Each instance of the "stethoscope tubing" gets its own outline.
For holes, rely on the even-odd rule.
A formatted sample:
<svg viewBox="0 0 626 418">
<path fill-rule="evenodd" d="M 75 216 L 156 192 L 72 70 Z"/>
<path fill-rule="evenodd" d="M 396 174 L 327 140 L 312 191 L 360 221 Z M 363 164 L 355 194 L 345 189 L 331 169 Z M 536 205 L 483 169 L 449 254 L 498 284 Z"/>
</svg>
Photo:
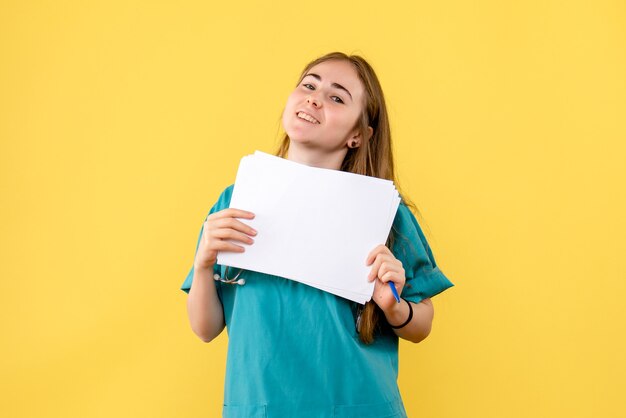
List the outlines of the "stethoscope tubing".
<svg viewBox="0 0 626 418">
<path fill-rule="evenodd" d="M 243 271 L 243 269 L 240 269 L 240 270 L 234 278 L 228 280 L 228 276 L 229 266 L 226 266 L 226 269 L 224 273 L 224 278 L 220 278 L 219 274 L 214 274 L 214 280 L 227 284 L 245 285 L 245 280 L 244 278 L 238 279 L 241 274 Z"/>
</svg>

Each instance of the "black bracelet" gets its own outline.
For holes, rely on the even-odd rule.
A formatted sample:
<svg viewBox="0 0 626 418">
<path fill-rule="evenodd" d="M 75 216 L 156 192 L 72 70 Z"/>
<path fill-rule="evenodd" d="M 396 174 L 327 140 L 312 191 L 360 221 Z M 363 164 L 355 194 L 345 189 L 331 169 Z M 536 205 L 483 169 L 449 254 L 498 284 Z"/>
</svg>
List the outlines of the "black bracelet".
<svg viewBox="0 0 626 418">
<path fill-rule="evenodd" d="M 403 327 L 407 325 L 411 320 L 413 316 L 413 309 L 410 302 L 407 300 L 403 298 L 402 299 L 406 301 L 409 306 L 409 315 L 407 320 L 402 324 L 398 326 L 394 326 L 390 324 L 389 324 L 391 328 L 396 329 L 402 328 Z"/>
</svg>

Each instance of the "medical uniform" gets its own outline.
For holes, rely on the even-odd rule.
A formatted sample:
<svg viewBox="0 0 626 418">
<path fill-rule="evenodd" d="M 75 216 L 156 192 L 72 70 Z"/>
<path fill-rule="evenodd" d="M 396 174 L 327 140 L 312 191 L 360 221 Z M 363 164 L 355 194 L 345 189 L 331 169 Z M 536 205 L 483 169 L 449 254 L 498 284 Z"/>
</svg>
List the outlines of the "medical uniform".
<svg viewBox="0 0 626 418">
<path fill-rule="evenodd" d="M 360 342 L 355 323 L 359 304 L 301 283 L 273 275 L 244 270 L 239 278 L 245 278 L 245 285 L 227 284 L 216 280 L 217 293 L 222 304 L 228 337 L 228 346 L 224 392 L 223 418 L 295 418 L 346 417 L 373 418 L 407 417 L 397 384 L 398 368 L 398 338 L 382 316 L 382 325 L 371 345 Z M 438 268 L 427 242 L 415 218 L 406 205 L 401 202 L 392 227 L 402 235 L 397 235 L 392 252 L 402 262 L 407 280 L 400 297 L 416 303 L 454 286 Z M 228 208 L 234 184 L 224 190 L 209 214 Z M 192 283 L 194 271 L 192 266 L 181 288 L 188 293 Z M 225 266 L 215 264 L 214 272 L 224 278 Z M 229 268 L 228 279 L 233 278 L 241 269 Z M 201 228 L 196 251 L 202 235 Z"/>
</svg>

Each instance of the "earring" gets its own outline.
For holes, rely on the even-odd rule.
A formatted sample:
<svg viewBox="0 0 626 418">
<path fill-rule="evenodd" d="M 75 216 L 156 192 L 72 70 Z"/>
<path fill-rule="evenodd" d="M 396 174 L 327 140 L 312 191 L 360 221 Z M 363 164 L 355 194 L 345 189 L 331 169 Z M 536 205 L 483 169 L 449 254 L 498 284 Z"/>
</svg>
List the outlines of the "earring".
<svg viewBox="0 0 626 418">
<path fill-rule="evenodd" d="M 354 148 L 356 146 L 357 142 L 358 141 L 352 141 L 351 143 L 351 147 Z"/>
</svg>

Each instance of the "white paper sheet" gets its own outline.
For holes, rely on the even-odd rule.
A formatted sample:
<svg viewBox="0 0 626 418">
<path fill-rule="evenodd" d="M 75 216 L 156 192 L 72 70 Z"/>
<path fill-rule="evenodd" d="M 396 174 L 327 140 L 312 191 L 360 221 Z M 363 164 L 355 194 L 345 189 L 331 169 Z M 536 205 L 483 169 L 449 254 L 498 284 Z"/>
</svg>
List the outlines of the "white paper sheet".
<svg viewBox="0 0 626 418">
<path fill-rule="evenodd" d="M 392 181 L 334 170 L 311 167 L 258 151 L 253 155 L 244 156 L 241 160 L 229 207 L 255 212 L 255 219 L 238 219 L 258 231 L 251 246 L 234 240 L 233 242 L 246 248 L 244 253 L 219 252 L 217 262 L 221 264 L 279 276 L 306 284 L 362 304 L 371 299 L 375 283 L 366 281 L 372 266 L 365 266 L 366 257 L 377 245 L 386 243 L 400 200 Z"/>
</svg>

